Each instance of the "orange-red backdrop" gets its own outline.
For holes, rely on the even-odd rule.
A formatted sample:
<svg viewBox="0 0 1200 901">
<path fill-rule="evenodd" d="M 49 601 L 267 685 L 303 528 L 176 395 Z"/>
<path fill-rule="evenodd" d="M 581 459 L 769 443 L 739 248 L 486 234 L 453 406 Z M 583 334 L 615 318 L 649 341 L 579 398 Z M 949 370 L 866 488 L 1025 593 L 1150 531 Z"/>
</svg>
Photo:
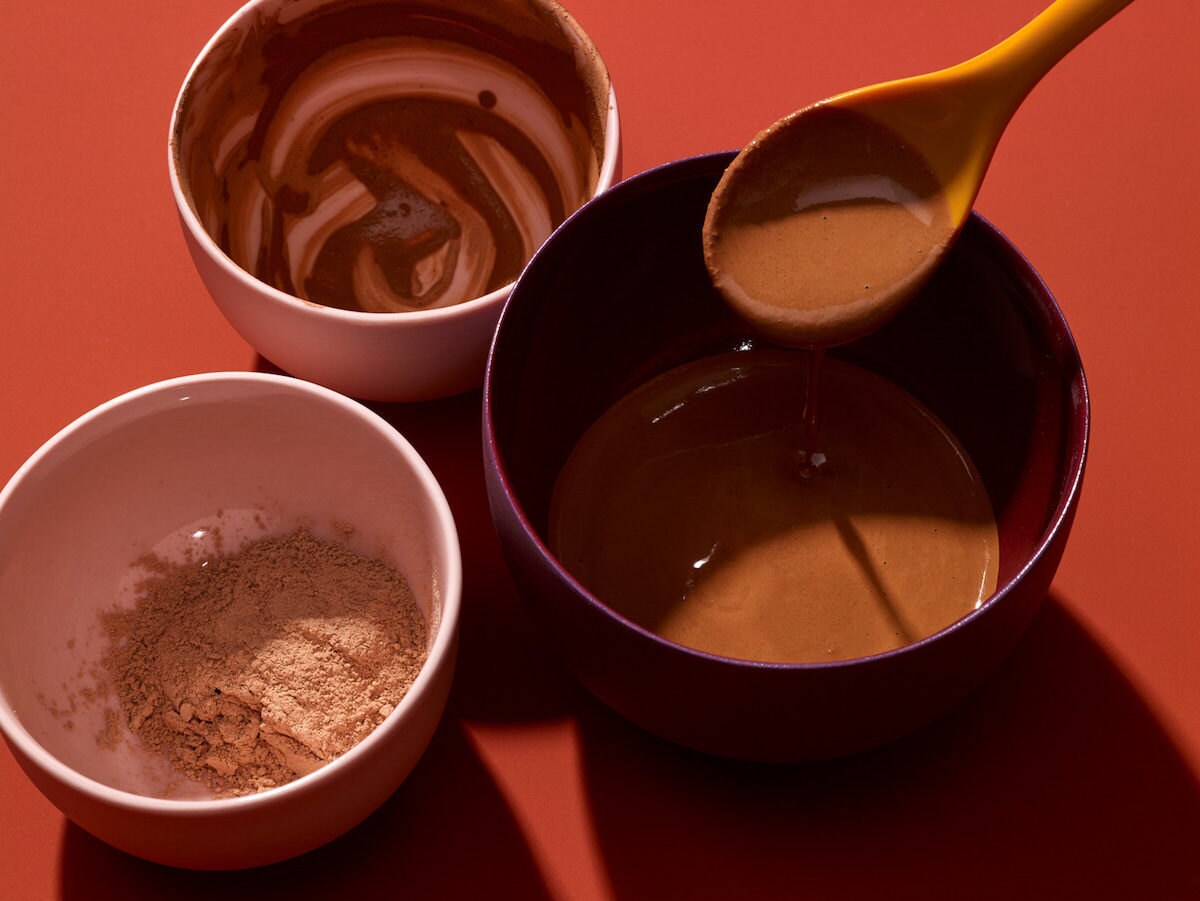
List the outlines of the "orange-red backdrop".
<svg viewBox="0 0 1200 901">
<path fill-rule="evenodd" d="M 1016 114 L 977 205 L 1028 255 L 1058 297 L 1081 347 L 1095 404 L 1092 454 L 1075 532 L 1044 609 L 1014 657 L 960 709 L 907 741 L 857 759 L 813 767 L 761 768 L 707 759 L 652 739 L 600 707 L 572 683 L 545 650 L 506 573 L 490 527 L 479 468 L 479 394 L 383 412 L 412 439 L 443 481 L 462 531 L 467 576 L 461 664 L 447 717 L 418 770 L 374 818 L 327 848 L 267 870 L 196 877 L 125 857 L 63 820 L 0 747 L 0 898 L 343 897 L 386 895 L 605 898 L 805 896 L 1200 897 L 1195 851 L 1200 845 L 1200 465 L 1200 371 L 1200 159 L 1200 7 L 1191 0 L 1142 0 L 1069 55 Z M 5 1 L 0 15 L 0 483 L 53 432 L 98 403 L 137 386 L 180 374 L 261 365 L 210 303 L 185 252 L 167 185 L 167 120 L 180 80 L 207 37 L 235 8 L 237 0 Z M 567 4 L 600 47 L 614 75 L 624 127 L 626 175 L 677 157 L 739 146 L 781 114 L 839 90 L 948 65 L 988 47 L 1037 13 L 1045 0 L 863 0 L 714 3 L 691 0 L 574 0 Z"/>
</svg>

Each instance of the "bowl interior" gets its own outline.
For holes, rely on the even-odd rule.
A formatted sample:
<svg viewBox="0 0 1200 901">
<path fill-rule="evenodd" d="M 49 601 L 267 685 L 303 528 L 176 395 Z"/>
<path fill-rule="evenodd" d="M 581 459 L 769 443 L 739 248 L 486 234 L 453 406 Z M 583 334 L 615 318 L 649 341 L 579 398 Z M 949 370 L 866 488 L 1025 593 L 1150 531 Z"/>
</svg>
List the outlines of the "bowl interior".
<svg viewBox="0 0 1200 901">
<path fill-rule="evenodd" d="M 142 389 L 90 413 L 48 442 L 13 479 L 0 502 L 0 700 L 33 741 L 70 768 L 105 785 L 140 794 L 161 795 L 170 776 L 157 758 L 139 751 L 134 740 L 121 741 L 114 751 L 99 745 L 110 700 L 99 696 L 98 660 L 106 644 L 99 622 L 99 612 L 136 601 L 136 560 L 148 552 L 179 561 L 220 549 L 231 552 L 248 540 L 284 534 L 300 527 L 390 564 L 406 576 L 428 624 L 430 649 L 438 635 L 446 580 L 455 578 L 455 539 L 446 504 L 429 471 L 408 444 L 373 414 L 333 393 L 281 377 L 241 373 L 187 378 Z"/>
<path fill-rule="evenodd" d="M 500 323 L 490 359 L 486 392 L 487 426 L 508 494 L 544 555 L 551 493 L 562 464 L 585 429 L 616 400 L 652 376 L 711 353 L 751 348 L 763 342 L 730 313 L 713 288 L 702 260 L 700 232 L 709 196 L 733 154 L 717 154 L 672 164 L 634 178 L 593 201 L 555 234 L 519 279 Z M 1086 391 L 1076 351 L 1060 311 L 1032 268 L 993 227 L 974 215 L 940 271 L 913 303 L 884 329 L 831 353 L 884 375 L 924 403 L 956 434 L 976 463 L 988 489 L 998 521 L 1001 554 L 998 592 L 1017 578 L 1065 507 L 1069 487 L 1080 474 L 1087 433 Z"/>
<path fill-rule="evenodd" d="M 171 133 L 172 165 L 185 201 L 209 239 L 238 266 L 279 291 L 328 307 L 376 313 L 423 311 L 482 297 L 510 283 L 550 230 L 596 191 L 612 155 L 608 144 L 610 87 L 606 69 L 589 40 L 555 3 L 536 0 L 380 2 L 369 0 L 293 3 L 265 0 L 247 5 L 224 25 L 198 59 L 181 90 Z"/>
</svg>

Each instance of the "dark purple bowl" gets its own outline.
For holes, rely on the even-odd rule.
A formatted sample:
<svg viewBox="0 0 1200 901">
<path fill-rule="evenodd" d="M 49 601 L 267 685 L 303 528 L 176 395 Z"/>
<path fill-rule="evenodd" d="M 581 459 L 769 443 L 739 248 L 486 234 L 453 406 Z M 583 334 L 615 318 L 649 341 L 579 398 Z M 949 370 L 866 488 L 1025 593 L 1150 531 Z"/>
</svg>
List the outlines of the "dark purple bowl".
<svg viewBox="0 0 1200 901">
<path fill-rule="evenodd" d="M 998 519 L 1001 553 L 998 591 L 981 608 L 928 639 L 888 653 L 848 661 L 813 664 L 764 664 L 717 657 L 673 644 L 628 621 L 588 593 L 551 554 L 546 541 L 549 500 L 558 472 L 582 432 L 619 397 L 659 372 L 704 355 L 754 345 L 757 341 L 714 293 L 701 257 L 701 227 L 709 197 L 732 153 L 683 159 L 633 177 L 590 202 L 557 230 L 520 276 L 501 317 L 488 364 L 484 395 L 485 470 L 493 519 L 516 582 L 566 667 L 605 704 L 653 733 L 704 752 L 753 760 L 797 761 L 834 757 L 880 745 L 929 721 L 963 698 L 1012 650 L 1042 601 L 1059 562 L 1078 502 L 1087 450 L 1089 403 L 1081 362 L 1064 317 L 1033 267 L 996 229 L 974 215 L 944 264 L 919 297 L 885 329 L 834 353 L 886 376 L 929 406 L 959 436 L 984 478 Z"/>
</svg>

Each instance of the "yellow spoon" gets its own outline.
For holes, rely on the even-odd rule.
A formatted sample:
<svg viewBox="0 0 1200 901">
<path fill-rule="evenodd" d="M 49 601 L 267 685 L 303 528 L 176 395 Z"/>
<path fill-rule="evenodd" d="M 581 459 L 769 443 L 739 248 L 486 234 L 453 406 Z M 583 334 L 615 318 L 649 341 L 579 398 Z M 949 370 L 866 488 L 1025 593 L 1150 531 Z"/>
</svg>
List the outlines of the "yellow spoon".
<svg viewBox="0 0 1200 901">
<path fill-rule="evenodd" d="M 784 345 L 817 347 L 842 343 L 872 331 L 897 312 L 920 288 L 967 219 L 996 146 L 1010 118 L 1032 88 L 1065 54 L 1133 0 L 1058 0 L 1016 34 L 969 61 L 926 75 L 887 82 L 841 94 L 793 113 L 761 132 L 731 163 L 710 200 L 704 227 L 704 256 L 715 285 L 739 314 Z"/>
</svg>

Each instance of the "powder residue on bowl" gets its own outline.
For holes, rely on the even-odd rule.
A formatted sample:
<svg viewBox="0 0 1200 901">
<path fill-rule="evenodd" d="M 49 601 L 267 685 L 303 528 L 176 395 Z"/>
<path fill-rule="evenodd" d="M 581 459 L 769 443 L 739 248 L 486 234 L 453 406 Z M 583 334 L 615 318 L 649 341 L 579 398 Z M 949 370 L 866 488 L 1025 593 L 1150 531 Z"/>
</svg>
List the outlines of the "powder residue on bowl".
<svg viewBox="0 0 1200 901">
<path fill-rule="evenodd" d="M 181 564 L 150 556 L 137 561 L 147 572 L 134 607 L 102 613 L 102 625 L 110 643 L 101 662 L 129 730 L 148 748 L 162 753 L 177 772 L 207 786 L 218 797 L 245 795 L 285 784 L 342 755 L 369 734 L 396 707 L 414 681 L 426 656 L 426 625 L 404 576 L 381 561 L 364 557 L 301 529 L 287 536 L 254 541 L 237 552 Z"/>
</svg>

